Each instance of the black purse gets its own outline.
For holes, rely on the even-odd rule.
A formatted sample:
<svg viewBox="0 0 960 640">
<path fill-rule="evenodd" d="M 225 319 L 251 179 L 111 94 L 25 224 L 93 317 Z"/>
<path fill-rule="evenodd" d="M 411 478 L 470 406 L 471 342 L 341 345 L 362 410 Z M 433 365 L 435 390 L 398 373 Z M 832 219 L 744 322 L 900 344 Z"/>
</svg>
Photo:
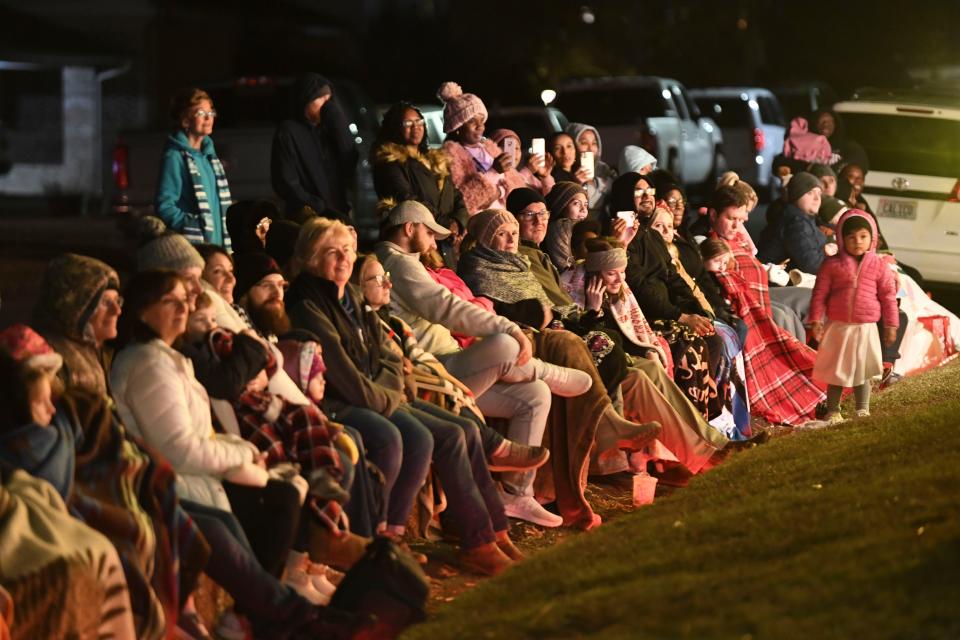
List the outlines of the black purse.
<svg viewBox="0 0 960 640">
<path fill-rule="evenodd" d="M 429 589 L 429 581 L 416 560 L 389 539 L 379 536 L 369 544 L 363 557 L 351 568 L 335 591 L 329 606 L 333 609 L 371 617 L 375 620 L 364 627 L 362 635 L 366 640 L 396 638 L 406 627 L 423 621 L 426 617 L 426 605 Z"/>
</svg>

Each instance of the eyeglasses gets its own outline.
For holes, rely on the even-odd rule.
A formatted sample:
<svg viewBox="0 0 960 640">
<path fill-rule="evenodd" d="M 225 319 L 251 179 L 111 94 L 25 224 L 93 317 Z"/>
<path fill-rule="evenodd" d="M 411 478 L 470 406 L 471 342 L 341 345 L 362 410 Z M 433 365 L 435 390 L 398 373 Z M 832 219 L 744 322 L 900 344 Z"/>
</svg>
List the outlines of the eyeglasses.
<svg viewBox="0 0 960 640">
<path fill-rule="evenodd" d="M 684 205 L 684 202 L 682 198 L 671 198 L 666 200 L 667 205 L 673 208 L 677 208 Z"/>
<path fill-rule="evenodd" d="M 535 219 L 543 221 L 549 219 L 550 212 L 546 210 L 542 211 L 524 211 L 519 214 L 519 218 L 526 221 L 532 221 Z"/>
<path fill-rule="evenodd" d="M 403 128 L 421 127 L 425 125 L 425 120 L 422 118 L 418 119 L 408 120 L 403 120 L 401 124 L 402 124 Z"/>
<path fill-rule="evenodd" d="M 645 188 L 647 189 L 638 188 L 634 190 L 634 197 L 641 197 L 645 195 L 654 196 L 656 193 L 656 189 L 652 187 Z"/>
<path fill-rule="evenodd" d="M 188 297 L 181 297 L 172 296 L 168 297 L 165 297 L 160 300 L 160 303 L 176 308 L 182 307 L 188 309 L 189 309 L 190 305 L 190 301 Z"/>
<path fill-rule="evenodd" d="M 378 287 L 383 288 L 392 283 L 391 282 L 390 272 L 386 272 L 381 275 L 371 276 L 365 279 L 364 282 L 374 282 Z"/>
<path fill-rule="evenodd" d="M 217 118 L 217 111 L 213 109 L 207 110 L 200 109 L 194 112 L 194 117 L 204 119 L 209 116 L 211 118 Z"/>
<path fill-rule="evenodd" d="M 116 298 L 101 297 L 99 304 L 100 307 L 106 310 L 111 310 L 109 309 L 114 308 L 118 310 L 122 310 L 123 305 L 124 301 L 123 297 L 118 295 Z"/>
</svg>

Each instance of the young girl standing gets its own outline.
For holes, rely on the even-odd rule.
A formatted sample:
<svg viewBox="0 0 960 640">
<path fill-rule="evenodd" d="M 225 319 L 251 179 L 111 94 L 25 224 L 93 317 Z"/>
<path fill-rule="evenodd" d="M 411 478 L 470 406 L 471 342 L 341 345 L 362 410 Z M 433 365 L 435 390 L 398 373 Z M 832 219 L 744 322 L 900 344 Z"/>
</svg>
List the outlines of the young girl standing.
<svg viewBox="0 0 960 640">
<path fill-rule="evenodd" d="M 827 421 L 834 424 L 843 421 L 839 406 L 843 387 L 853 387 L 855 396 L 857 417 L 869 417 L 870 379 L 882 372 L 881 347 L 877 321 L 883 319 L 885 345 L 895 341 L 899 320 L 896 299 L 897 286 L 894 274 L 876 252 L 878 235 L 876 225 L 871 216 L 860 210 L 852 209 L 843 214 L 838 222 L 841 239 L 837 255 L 825 259 L 818 273 L 811 300 L 809 313 L 811 336 L 820 342 L 813 373 L 813 379 L 827 384 Z M 824 326 L 824 314 L 828 320 Z"/>
</svg>

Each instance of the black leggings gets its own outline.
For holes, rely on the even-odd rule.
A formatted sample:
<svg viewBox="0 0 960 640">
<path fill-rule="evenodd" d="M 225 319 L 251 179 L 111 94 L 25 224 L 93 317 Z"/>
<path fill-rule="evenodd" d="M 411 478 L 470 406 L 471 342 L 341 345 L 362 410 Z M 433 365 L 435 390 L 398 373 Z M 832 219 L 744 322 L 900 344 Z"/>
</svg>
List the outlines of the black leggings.
<svg viewBox="0 0 960 640">
<path fill-rule="evenodd" d="M 298 490 L 289 482 L 271 479 L 265 487 L 252 487 L 223 482 L 233 513 L 241 524 L 256 557 L 265 570 L 274 576 L 279 577 L 285 565 L 287 555 L 295 540 L 299 525 L 301 505 Z"/>
</svg>

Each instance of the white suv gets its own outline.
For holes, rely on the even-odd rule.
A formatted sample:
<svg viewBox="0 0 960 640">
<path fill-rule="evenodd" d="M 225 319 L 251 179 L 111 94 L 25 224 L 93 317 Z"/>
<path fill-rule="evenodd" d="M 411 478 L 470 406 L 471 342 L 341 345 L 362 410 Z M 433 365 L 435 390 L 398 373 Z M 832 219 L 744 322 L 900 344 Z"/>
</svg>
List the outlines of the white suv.
<svg viewBox="0 0 960 640">
<path fill-rule="evenodd" d="M 850 101 L 837 103 L 834 108 L 842 117 L 847 137 L 860 143 L 866 151 L 869 162 L 863 193 L 878 218 L 885 237 L 892 251 L 906 263 L 917 268 L 927 280 L 960 284 L 960 93 L 915 92 L 873 92 L 856 94 Z"/>
</svg>

